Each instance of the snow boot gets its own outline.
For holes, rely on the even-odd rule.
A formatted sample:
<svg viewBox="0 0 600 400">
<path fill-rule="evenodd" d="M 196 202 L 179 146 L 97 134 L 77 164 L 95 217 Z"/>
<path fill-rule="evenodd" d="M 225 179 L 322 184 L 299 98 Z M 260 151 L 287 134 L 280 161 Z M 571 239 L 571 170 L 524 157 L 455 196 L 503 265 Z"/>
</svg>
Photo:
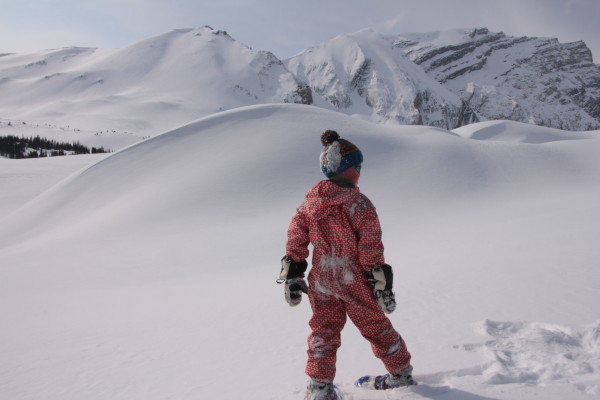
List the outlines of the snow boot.
<svg viewBox="0 0 600 400">
<path fill-rule="evenodd" d="M 400 374 L 388 374 L 377 376 L 364 376 L 357 380 L 356 386 L 378 390 L 384 390 L 415 385 L 418 383 L 412 378 L 412 373 L 413 367 L 409 366 L 403 370 Z"/>
<path fill-rule="evenodd" d="M 335 386 L 331 383 L 324 384 L 320 384 L 311 380 L 308 385 L 305 400 L 341 400 L 341 398 L 338 394 Z"/>
</svg>

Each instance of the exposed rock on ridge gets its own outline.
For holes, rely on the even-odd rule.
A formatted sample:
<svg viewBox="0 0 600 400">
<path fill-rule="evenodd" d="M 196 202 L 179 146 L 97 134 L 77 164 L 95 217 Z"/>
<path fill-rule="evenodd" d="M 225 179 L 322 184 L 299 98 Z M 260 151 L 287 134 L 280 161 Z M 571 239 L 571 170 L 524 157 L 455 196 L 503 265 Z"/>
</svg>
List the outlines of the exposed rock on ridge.
<svg viewBox="0 0 600 400">
<path fill-rule="evenodd" d="M 470 104 L 482 119 L 507 119 L 570 130 L 600 129 L 600 66 L 593 63 L 591 52 L 583 42 L 559 43 L 557 39 L 530 37 L 513 37 L 500 33 L 491 33 L 485 27 L 472 30 L 461 30 L 423 34 L 401 35 L 392 37 L 395 46 L 403 51 L 431 77 Z"/>
</svg>

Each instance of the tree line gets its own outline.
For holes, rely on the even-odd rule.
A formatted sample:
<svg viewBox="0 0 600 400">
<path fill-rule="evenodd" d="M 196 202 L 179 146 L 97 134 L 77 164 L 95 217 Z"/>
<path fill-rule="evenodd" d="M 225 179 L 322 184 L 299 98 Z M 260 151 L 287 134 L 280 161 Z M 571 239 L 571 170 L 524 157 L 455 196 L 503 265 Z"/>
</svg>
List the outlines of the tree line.
<svg viewBox="0 0 600 400">
<path fill-rule="evenodd" d="M 85 154 L 106 153 L 111 151 L 100 147 L 98 148 L 94 147 L 90 148 L 83 145 L 78 142 L 69 143 L 46 139 L 39 136 L 26 138 L 9 135 L 0 137 L 0 156 L 16 159 L 61 156 L 69 154 Z"/>
</svg>

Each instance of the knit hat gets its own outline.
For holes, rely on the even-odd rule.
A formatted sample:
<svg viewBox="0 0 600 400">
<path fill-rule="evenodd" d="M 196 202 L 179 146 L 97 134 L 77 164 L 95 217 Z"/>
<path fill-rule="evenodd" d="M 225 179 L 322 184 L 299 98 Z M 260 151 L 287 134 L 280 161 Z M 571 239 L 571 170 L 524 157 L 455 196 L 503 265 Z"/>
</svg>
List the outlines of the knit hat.
<svg viewBox="0 0 600 400">
<path fill-rule="evenodd" d="M 342 173 L 351 168 L 360 168 L 363 161 L 363 156 L 361 151 L 352 143 L 340 137 L 338 133 L 332 130 L 326 130 L 321 136 L 321 142 L 323 146 L 320 156 L 320 161 L 321 169 L 327 178 L 331 178 Z"/>
</svg>

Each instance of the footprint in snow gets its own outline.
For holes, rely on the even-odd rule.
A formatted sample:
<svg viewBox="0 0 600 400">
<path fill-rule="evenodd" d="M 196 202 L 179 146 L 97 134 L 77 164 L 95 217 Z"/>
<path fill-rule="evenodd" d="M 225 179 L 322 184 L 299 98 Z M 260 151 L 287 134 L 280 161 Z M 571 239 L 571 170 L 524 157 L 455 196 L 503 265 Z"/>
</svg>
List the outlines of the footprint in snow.
<svg viewBox="0 0 600 400">
<path fill-rule="evenodd" d="M 600 394 L 600 386 L 596 378 L 600 372 L 600 321 L 581 329 L 575 329 L 559 325 L 536 322 L 503 322 L 486 320 L 477 324 L 477 330 L 490 338 L 483 344 L 466 344 L 459 347 L 466 351 L 475 351 L 483 353 L 486 362 L 478 368 L 486 383 L 498 385 L 502 384 L 519 383 L 531 385 L 541 385 L 551 382 L 568 382 L 584 393 L 595 395 Z M 470 374 L 478 374 L 473 369 Z"/>
</svg>

